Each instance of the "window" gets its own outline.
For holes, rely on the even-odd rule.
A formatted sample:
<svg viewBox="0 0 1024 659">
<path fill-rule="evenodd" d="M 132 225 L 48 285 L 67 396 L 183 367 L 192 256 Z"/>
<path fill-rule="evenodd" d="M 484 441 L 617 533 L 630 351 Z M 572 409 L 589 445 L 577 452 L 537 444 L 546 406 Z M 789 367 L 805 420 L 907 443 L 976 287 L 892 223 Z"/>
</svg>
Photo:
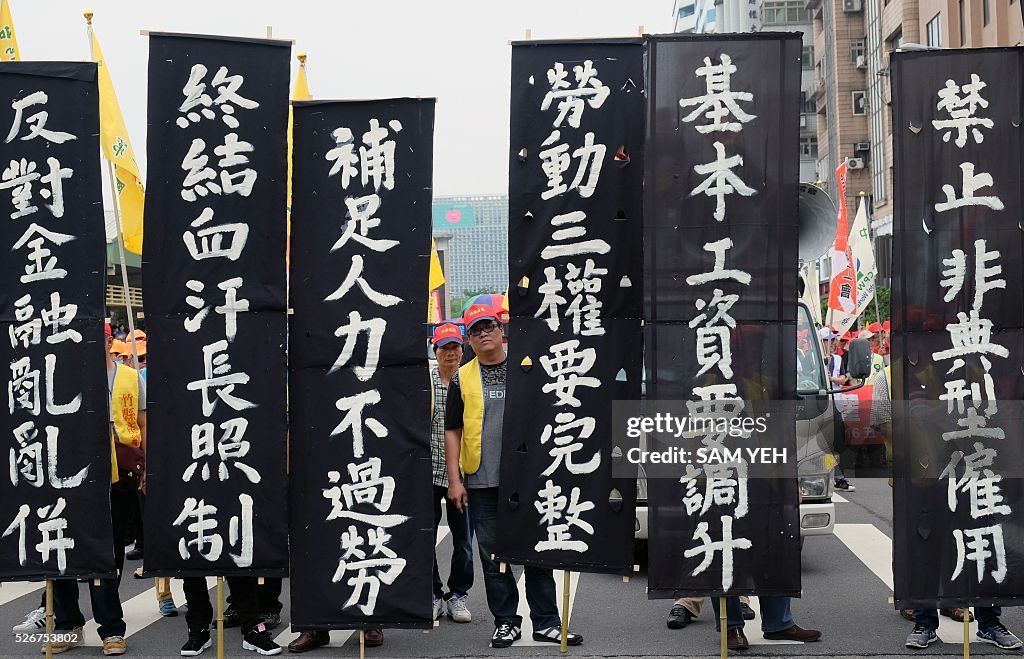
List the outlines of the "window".
<svg viewBox="0 0 1024 659">
<path fill-rule="evenodd" d="M 902 29 L 898 29 L 887 41 L 887 48 L 889 52 L 891 52 L 901 48 L 903 39 Z"/>
<path fill-rule="evenodd" d="M 991 17 L 990 14 L 990 0 L 982 0 L 983 20 L 983 25 L 985 26 L 989 25 Z"/>
<path fill-rule="evenodd" d="M 800 137 L 800 151 L 801 159 L 811 159 L 816 160 L 818 153 L 817 138 L 814 136 Z"/>
<path fill-rule="evenodd" d="M 941 14 L 935 14 L 937 15 L 926 24 L 926 46 L 934 48 L 942 48 L 941 35 Z"/>
<path fill-rule="evenodd" d="M 865 39 L 854 39 L 850 41 L 850 53 L 851 61 L 855 63 L 858 61 L 858 58 L 864 57 L 866 52 L 865 47 Z"/>
<path fill-rule="evenodd" d="M 812 19 L 811 11 L 806 8 L 806 0 L 765 0 L 762 10 L 763 24 L 768 25 L 790 23 L 810 23 Z"/>
<path fill-rule="evenodd" d="M 812 45 L 804 45 L 802 52 L 802 68 L 806 71 L 814 70 L 814 53 Z"/>
<path fill-rule="evenodd" d="M 806 91 L 801 91 L 801 114 L 815 114 L 817 110 L 815 102 Z"/>
<path fill-rule="evenodd" d="M 679 8 L 678 13 L 678 18 L 685 18 L 694 15 L 696 8 L 696 4 L 691 4 L 689 5 L 685 5 Z"/>
<path fill-rule="evenodd" d="M 866 104 L 867 98 L 866 91 L 861 90 L 852 92 L 852 115 L 865 115 L 867 110 Z"/>
</svg>

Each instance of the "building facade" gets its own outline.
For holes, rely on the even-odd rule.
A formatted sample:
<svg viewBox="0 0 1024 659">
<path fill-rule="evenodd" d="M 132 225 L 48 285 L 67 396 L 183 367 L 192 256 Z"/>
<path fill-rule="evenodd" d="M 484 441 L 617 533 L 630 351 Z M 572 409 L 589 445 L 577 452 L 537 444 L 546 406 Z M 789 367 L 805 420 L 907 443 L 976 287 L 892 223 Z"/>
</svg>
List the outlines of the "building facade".
<svg viewBox="0 0 1024 659">
<path fill-rule="evenodd" d="M 505 292 L 508 282 L 508 194 L 436 197 L 433 201 L 433 233 L 444 253 L 447 292 L 450 298 L 461 297 L 465 291 L 486 289 L 490 292 Z"/>
<path fill-rule="evenodd" d="M 674 18 L 674 32 L 681 33 L 711 33 L 716 31 L 717 14 L 715 0 L 674 0 L 673 14 Z"/>
</svg>

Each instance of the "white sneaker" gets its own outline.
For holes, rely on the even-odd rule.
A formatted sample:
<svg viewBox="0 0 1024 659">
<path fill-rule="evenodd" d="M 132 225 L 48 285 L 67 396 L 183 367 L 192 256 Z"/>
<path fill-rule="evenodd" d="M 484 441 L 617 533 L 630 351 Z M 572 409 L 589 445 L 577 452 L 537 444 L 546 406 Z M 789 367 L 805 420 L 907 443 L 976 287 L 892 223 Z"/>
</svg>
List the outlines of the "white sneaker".
<svg viewBox="0 0 1024 659">
<path fill-rule="evenodd" d="M 35 633 L 45 628 L 45 608 L 39 608 L 30 612 L 22 623 L 16 625 L 12 628 L 13 633 Z"/>
<path fill-rule="evenodd" d="M 432 598 L 432 620 L 437 621 L 443 615 L 445 606 L 443 600 L 438 598 Z"/>
<path fill-rule="evenodd" d="M 460 597 L 451 597 L 446 603 L 448 614 L 451 620 L 457 623 L 468 623 L 472 621 L 472 617 L 466 603 L 468 599 L 468 595 L 463 595 Z"/>
</svg>

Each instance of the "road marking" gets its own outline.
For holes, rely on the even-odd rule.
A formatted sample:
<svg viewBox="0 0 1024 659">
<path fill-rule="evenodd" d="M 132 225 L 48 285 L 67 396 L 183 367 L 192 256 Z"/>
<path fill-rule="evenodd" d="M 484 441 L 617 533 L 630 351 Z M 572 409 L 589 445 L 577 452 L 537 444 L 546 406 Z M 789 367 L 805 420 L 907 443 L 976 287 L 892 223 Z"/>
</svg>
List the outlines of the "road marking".
<svg viewBox="0 0 1024 659">
<path fill-rule="evenodd" d="M 526 598 L 525 585 L 525 570 L 517 582 L 519 594 L 519 603 L 517 612 L 523 619 L 521 631 L 522 635 L 522 640 L 515 643 L 515 647 L 524 646 L 552 646 L 552 643 L 533 640 L 533 628 L 529 613 L 529 605 Z M 572 613 L 575 601 L 576 592 L 579 584 L 580 572 L 571 572 L 570 577 L 569 612 L 570 630 L 572 632 Z M 564 570 L 552 570 L 556 589 L 556 600 L 560 609 L 563 600 L 564 587 Z M 505 569 L 512 569 L 509 565 Z"/>
<path fill-rule="evenodd" d="M 892 540 L 872 524 L 835 524 L 835 535 L 849 548 L 852 553 L 892 590 L 894 583 L 892 568 Z M 963 645 L 963 624 L 940 615 L 937 634 L 942 643 Z M 976 638 L 977 622 L 971 622 L 971 638 Z"/>
<path fill-rule="evenodd" d="M 156 588 L 152 587 L 122 603 L 123 614 L 126 625 L 126 639 L 152 624 L 164 618 L 159 612 L 156 597 Z M 102 646 L 102 641 L 98 634 L 98 625 L 94 618 L 86 623 L 83 633 L 83 644 L 87 646 Z M 181 607 L 184 603 L 184 594 L 181 581 L 177 579 L 171 579 L 171 590 L 176 603 Z M 214 588 L 216 584 L 216 578 L 207 576 L 206 581 L 208 589 Z"/>
<path fill-rule="evenodd" d="M 4 605 L 23 596 L 43 589 L 46 582 L 4 582 L 0 588 L 0 606 Z M 24 612 L 27 616 L 28 609 Z"/>
<path fill-rule="evenodd" d="M 835 503 L 848 503 L 849 501 L 841 495 L 834 493 L 833 493 L 832 497 L 832 501 Z"/>
<path fill-rule="evenodd" d="M 356 630 L 338 630 L 331 633 L 331 642 L 326 647 L 341 647 L 345 645 L 350 638 L 356 635 Z M 275 637 L 275 642 L 280 646 L 285 647 L 292 641 L 299 637 L 299 633 L 292 631 L 290 627 Z M 435 543 L 435 549 L 450 534 L 450 530 L 448 526 L 439 526 L 437 532 Z"/>
</svg>

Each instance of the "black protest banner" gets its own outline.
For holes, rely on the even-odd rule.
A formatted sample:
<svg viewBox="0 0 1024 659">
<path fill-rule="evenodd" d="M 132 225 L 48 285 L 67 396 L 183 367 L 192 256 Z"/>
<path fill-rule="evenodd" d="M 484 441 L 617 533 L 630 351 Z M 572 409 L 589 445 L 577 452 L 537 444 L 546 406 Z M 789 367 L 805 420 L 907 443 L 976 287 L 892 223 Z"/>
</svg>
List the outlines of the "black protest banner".
<svg viewBox="0 0 1024 659">
<path fill-rule="evenodd" d="M 1019 360 L 1024 351 L 1024 312 L 1019 297 L 1024 280 L 1024 251 L 1018 223 L 1023 210 L 1021 118 L 1024 51 L 1018 48 L 895 53 L 892 57 L 894 126 L 894 233 L 893 326 L 894 566 L 895 604 L 901 608 L 967 607 L 971 605 L 1018 604 L 1024 596 L 1024 496 L 1021 442 L 1024 388 Z"/>
<path fill-rule="evenodd" d="M 645 349 L 646 397 L 651 400 L 684 399 L 689 417 L 734 421 L 759 416 L 756 402 L 794 400 L 796 378 L 798 135 L 801 42 L 798 35 L 767 34 L 652 37 L 648 43 L 649 92 L 644 221 Z M 650 597 L 722 594 L 798 595 L 800 590 L 799 525 L 795 460 L 787 465 L 792 478 L 753 478 L 757 465 L 744 459 L 681 464 L 668 477 L 662 465 L 657 478 L 648 477 Z M 695 448 L 715 451 L 755 445 L 784 449 L 795 459 L 795 417 L 773 409 L 762 430 L 744 435 L 699 432 L 691 436 Z"/>
<path fill-rule="evenodd" d="M 510 310 L 508 369 L 501 458 L 497 553 L 503 561 L 591 572 L 628 573 L 632 571 L 636 476 L 613 477 L 613 466 L 624 458 L 614 447 L 611 419 L 612 400 L 639 398 L 642 348 L 641 234 L 644 104 L 643 43 L 637 39 L 558 42 L 519 42 L 512 48 L 509 232 Z"/>
<path fill-rule="evenodd" d="M 291 561 L 292 627 L 297 630 L 360 629 L 379 627 L 429 627 L 431 623 L 431 570 L 434 543 L 430 445 L 430 380 L 423 337 L 430 248 L 434 99 L 392 99 L 360 102 L 304 102 L 295 104 L 291 257 L 291 319 L 289 339 L 291 470 Z"/>
<path fill-rule="evenodd" d="M 115 571 L 110 520 L 111 451 L 105 371 L 103 315 L 105 241 L 99 165 L 97 68 L 94 63 L 32 62 L 0 63 L 0 129 L 6 137 L 0 145 L 2 240 L 8 255 L 0 266 L 0 320 L 5 328 L 0 360 L 8 366 L 5 386 L 9 412 L 0 424 L 9 476 L 0 480 L 0 580 L 12 580 L 109 575 Z"/>
<path fill-rule="evenodd" d="M 155 33 L 150 35 L 146 235 L 143 258 L 148 348 L 148 436 L 146 536 L 146 572 L 166 576 L 237 575 L 285 575 L 287 567 L 286 402 L 285 336 L 286 332 L 286 139 L 290 48 L 288 42 Z"/>
</svg>

